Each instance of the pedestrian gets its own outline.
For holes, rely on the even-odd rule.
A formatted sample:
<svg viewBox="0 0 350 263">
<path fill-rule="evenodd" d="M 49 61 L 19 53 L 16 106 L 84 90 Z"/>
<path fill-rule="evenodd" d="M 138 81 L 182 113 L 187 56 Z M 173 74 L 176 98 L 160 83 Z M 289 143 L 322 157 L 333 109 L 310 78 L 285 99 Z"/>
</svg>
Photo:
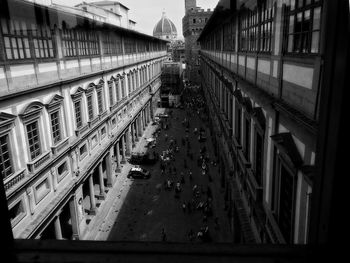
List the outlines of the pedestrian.
<svg viewBox="0 0 350 263">
<path fill-rule="evenodd" d="M 193 172 L 189 171 L 189 180 L 192 181 L 193 180 L 192 173 Z"/>
<path fill-rule="evenodd" d="M 186 213 L 186 204 L 187 203 L 183 202 L 182 207 L 184 213 Z"/>
<path fill-rule="evenodd" d="M 165 230 L 163 227 L 161 233 L 161 238 L 163 242 L 167 241 L 166 232 L 165 234 Z"/>
</svg>

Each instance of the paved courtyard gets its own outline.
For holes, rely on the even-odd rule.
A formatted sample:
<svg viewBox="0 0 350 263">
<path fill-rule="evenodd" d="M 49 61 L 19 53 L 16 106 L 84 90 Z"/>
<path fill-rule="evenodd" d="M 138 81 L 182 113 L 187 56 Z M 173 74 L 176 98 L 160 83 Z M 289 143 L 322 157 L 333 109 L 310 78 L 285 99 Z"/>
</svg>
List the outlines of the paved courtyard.
<svg viewBox="0 0 350 263">
<path fill-rule="evenodd" d="M 213 242 L 232 242 L 226 212 L 224 208 L 224 198 L 223 191 L 220 187 L 220 181 L 217 167 L 210 163 L 208 168 L 212 179 L 210 182 L 208 175 L 202 175 L 202 168 L 196 164 L 201 147 L 205 146 L 211 162 L 214 157 L 209 130 L 195 112 L 190 116 L 186 116 L 186 111 L 182 109 L 172 109 L 173 113 L 168 121 L 170 128 L 161 130 L 156 140 L 156 146 L 148 151 L 160 153 L 168 149 L 171 139 L 177 142 L 180 151 L 174 153 L 174 159 L 171 166 L 176 168 L 176 173 L 169 173 L 167 168 L 162 176 L 160 161 L 153 165 L 142 166 L 150 171 L 152 175 L 150 179 L 128 179 L 126 175 L 132 165 L 125 164 L 114 188 L 108 194 L 106 202 L 90 227 L 90 231 L 86 235 L 84 239 L 123 241 L 162 241 L 162 229 L 165 229 L 166 240 L 170 242 L 202 242 L 196 236 L 201 227 L 208 226 L 209 232 Z M 189 211 L 187 204 L 191 202 L 191 206 L 197 206 L 199 202 L 207 201 L 207 190 L 209 186 L 212 193 L 212 205 L 213 215 L 205 218 L 204 213 L 194 207 Z M 180 181 L 182 172 L 186 180 L 181 185 L 182 191 L 176 199 L 174 189 L 165 191 L 164 181 L 169 179 L 175 182 Z M 158 126 L 150 124 L 134 151 L 145 151 L 146 138 L 150 138 Z M 198 142 L 198 136 L 193 131 L 195 127 L 203 127 L 208 138 L 205 142 Z M 193 154 L 193 160 L 187 156 L 187 144 L 183 145 L 181 140 L 187 136 L 190 143 L 189 152 Z M 194 197 L 192 189 L 195 184 L 201 189 L 199 198 Z M 189 121 L 189 132 L 186 132 L 182 122 L 186 117 Z M 191 229 L 196 237 L 191 241 L 188 234 Z M 188 175 L 191 169 L 194 180 L 190 181 Z M 214 220 L 217 216 L 219 227 L 215 227 Z M 161 107 L 157 112 L 166 112 Z M 183 166 L 186 158 L 187 168 Z M 186 205 L 186 210 L 182 206 L 184 201 Z"/>
</svg>

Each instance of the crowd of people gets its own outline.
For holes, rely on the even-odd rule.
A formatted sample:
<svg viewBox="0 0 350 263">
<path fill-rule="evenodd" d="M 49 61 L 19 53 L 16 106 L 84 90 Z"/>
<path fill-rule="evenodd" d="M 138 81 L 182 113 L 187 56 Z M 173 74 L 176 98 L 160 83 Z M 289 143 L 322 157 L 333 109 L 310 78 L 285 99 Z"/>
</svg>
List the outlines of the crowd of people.
<svg viewBox="0 0 350 263">
<path fill-rule="evenodd" d="M 163 188 L 170 193 L 174 193 L 174 198 L 180 200 L 179 207 L 186 214 L 190 215 L 194 213 L 201 214 L 202 220 L 196 229 L 188 228 L 188 240 L 191 242 L 200 241 L 209 243 L 212 239 L 210 232 L 208 221 L 211 220 L 214 226 L 214 231 L 219 230 L 219 219 L 214 212 L 213 197 L 213 192 L 210 184 L 213 182 L 212 170 L 214 171 L 216 164 L 216 157 L 210 155 L 206 145 L 206 132 L 205 126 L 207 119 L 203 96 L 198 90 L 190 89 L 184 91 L 182 102 L 184 106 L 181 115 L 175 116 L 175 118 L 167 118 L 162 120 L 163 134 L 163 139 L 167 149 L 160 154 L 160 166 L 161 174 L 164 178 Z M 175 136 L 169 136 L 167 128 L 172 126 L 171 121 L 180 121 L 185 132 L 181 139 L 181 145 L 177 140 Z M 185 188 L 190 188 L 192 193 L 190 198 L 186 198 L 182 193 Z M 202 121 L 202 126 L 196 127 L 193 120 L 199 117 Z M 162 227 L 161 240 L 166 241 L 166 232 Z M 192 169 L 197 164 L 198 168 L 196 174 L 193 173 Z M 197 140 L 199 144 L 199 152 L 197 147 L 193 147 L 192 143 L 196 143 Z M 182 158 L 183 160 L 183 167 L 176 166 Z M 173 113 L 171 110 L 170 117 Z"/>
</svg>

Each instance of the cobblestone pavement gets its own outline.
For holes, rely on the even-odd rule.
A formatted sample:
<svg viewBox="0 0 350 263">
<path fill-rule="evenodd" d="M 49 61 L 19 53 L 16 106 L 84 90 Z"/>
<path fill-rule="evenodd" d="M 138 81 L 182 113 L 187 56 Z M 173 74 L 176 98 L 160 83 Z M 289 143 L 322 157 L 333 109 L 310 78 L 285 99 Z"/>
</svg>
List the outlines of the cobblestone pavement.
<svg viewBox="0 0 350 263">
<path fill-rule="evenodd" d="M 154 165 L 142 166 L 150 171 L 152 175 L 150 179 L 127 179 L 126 175 L 131 165 L 127 164 L 123 166 L 122 175 L 118 176 L 117 186 L 109 193 L 108 204 L 103 205 L 108 208 L 110 212 L 100 215 L 100 219 L 95 221 L 86 239 L 122 241 L 161 241 L 163 227 L 166 234 L 166 240 L 170 242 L 190 242 L 188 234 L 191 229 L 196 235 L 200 228 L 207 225 L 213 242 L 232 242 L 232 236 L 229 229 L 227 214 L 224 210 L 224 197 L 223 190 L 220 186 L 220 180 L 217 167 L 212 164 L 209 165 L 209 173 L 213 179 L 210 183 L 207 175 L 202 175 L 201 169 L 197 164 L 200 148 L 205 145 L 211 161 L 214 157 L 209 130 L 195 113 L 192 117 L 186 116 L 185 110 L 173 109 L 173 115 L 169 120 L 170 126 L 168 130 L 162 129 L 156 143 L 156 147 L 150 150 L 160 154 L 169 147 L 170 138 L 176 140 L 179 147 L 179 152 L 175 153 L 175 160 L 171 163 L 176 169 L 176 174 L 171 174 L 167 171 L 162 175 L 159 161 Z M 207 200 L 206 191 L 209 185 L 212 192 L 213 216 L 208 216 L 206 223 L 202 211 L 192 209 L 191 213 L 183 211 L 182 204 L 190 202 L 193 198 L 192 189 L 195 184 L 201 186 L 202 192 L 196 203 Z M 169 179 L 175 182 L 180 181 L 182 171 L 185 176 L 185 183 L 181 185 L 182 189 L 179 198 L 175 198 L 175 191 L 164 190 L 164 180 Z M 144 136 L 134 151 L 142 151 L 144 147 L 146 138 L 149 138 L 157 126 L 148 125 Z M 198 136 L 193 133 L 194 127 L 203 127 L 206 131 L 207 141 L 203 143 L 198 142 Z M 187 133 L 190 143 L 190 151 L 193 155 L 193 161 L 187 155 L 187 147 L 182 145 L 181 139 L 186 137 Z M 190 127 L 189 132 L 186 132 L 182 122 L 185 117 L 189 118 Z M 214 227 L 214 217 L 219 218 L 219 228 Z M 193 181 L 189 180 L 188 173 L 191 169 L 193 176 Z M 201 242 L 197 237 L 191 242 Z M 187 163 L 187 168 L 183 167 L 185 158 Z M 165 109 L 157 109 L 163 111 Z"/>
</svg>

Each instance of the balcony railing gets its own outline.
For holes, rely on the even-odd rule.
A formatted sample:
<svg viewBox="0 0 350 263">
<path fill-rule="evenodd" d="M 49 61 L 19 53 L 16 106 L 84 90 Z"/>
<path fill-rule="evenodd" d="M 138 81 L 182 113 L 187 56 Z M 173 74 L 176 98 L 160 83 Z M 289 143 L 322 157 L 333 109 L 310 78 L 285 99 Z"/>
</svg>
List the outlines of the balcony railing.
<svg viewBox="0 0 350 263">
<path fill-rule="evenodd" d="M 38 158 L 34 161 L 28 162 L 27 164 L 29 172 L 33 173 L 36 169 L 37 169 L 43 164 L 50 159 L 51 153 L 50 155 L 50 151 L 49 151 L 45 153 L 44 153 Z"/>
<path fill-rule="evenodd" d="M 67 137 L 66 139 L 62 140 L 59 144 L 52 146 L 51 147 L 52 153 L 55 155 L 61 151 L 63 149 L 68 146 L 69 138 Z"/>
<path fill-rule="evenodd" d="M 4 182 L 4 187 L 6 192 L 12 188 L 20 182 L 25 178 L 25 169 L 19 171 L 5 179 Z"/>
</svg>

